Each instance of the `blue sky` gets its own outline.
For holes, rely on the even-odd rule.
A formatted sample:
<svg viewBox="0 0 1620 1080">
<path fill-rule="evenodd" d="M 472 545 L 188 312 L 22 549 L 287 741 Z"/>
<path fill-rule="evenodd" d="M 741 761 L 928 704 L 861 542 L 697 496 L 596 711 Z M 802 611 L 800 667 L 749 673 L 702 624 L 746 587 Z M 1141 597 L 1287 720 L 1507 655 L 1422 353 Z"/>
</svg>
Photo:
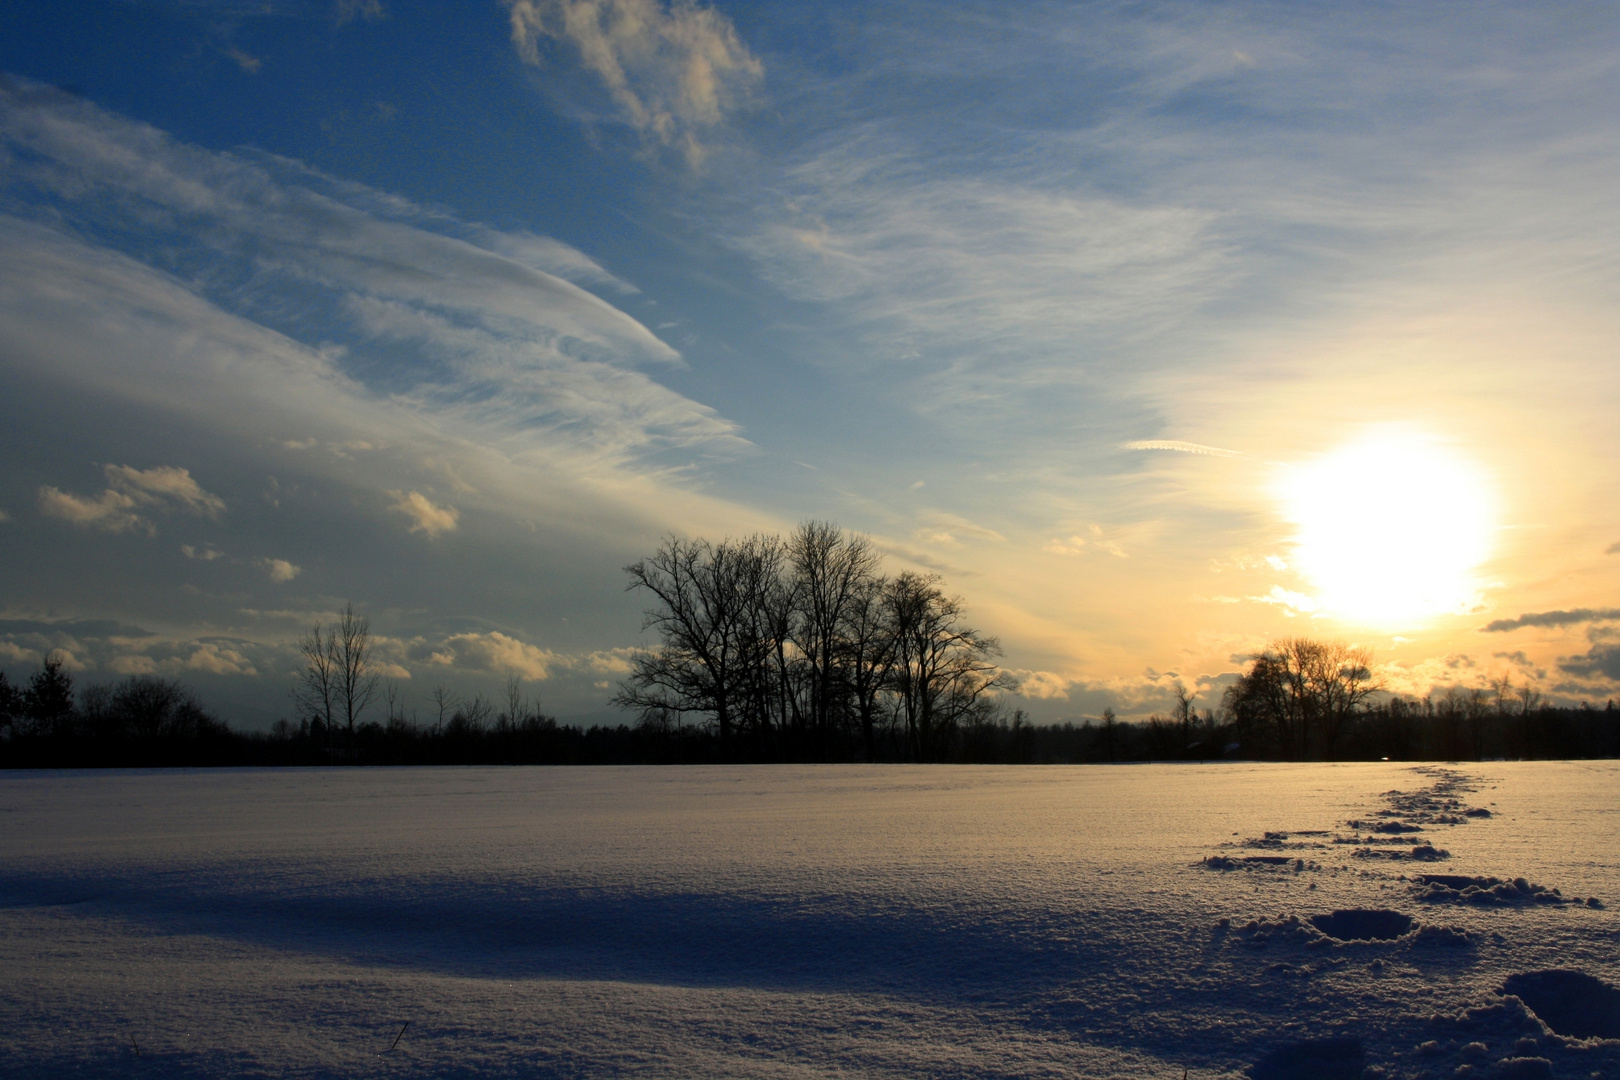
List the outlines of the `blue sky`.
<svg viewBox="0 0 1620 1080">
<path fill-rule="evenodd" d="M 147 671 L 184 677 L 233 720 L 261 725 L 282 714 L 296 635 L 350 600 L 370 614 L 407 701 L 420 705 L 434 684 L 491 692 L 511 673 L 564 719 L 608 719 L 607 691 L 642 636 L 619 570 L 671 532 L 718 537 L 826 518 L 874 536 L 893 567 L 938 570 L 1005 650 L 1038 719 L 1160 708 L 1176 678 L 1214 697 L 1248 652 L 1285 633 L 1344 638 L 1372 646 L 1392 687 L 1416 692 L 1508 674 L 1563 699 L 1612 695 L 1620 668 L 1616 565 L 1616 130 L 1620 17 L 1610 5 L 668 5 L 652 0 L 382 3 L 11 3 L 0 16 L 0 376 L 2 380 L 0 663 L 18 675 L 55 647 L 91 681 Z M 1328 570 L 1318 513 L 1371 530 Z M 1302 490 L 1336 491 L 1327 511 Z"/>
</svg>

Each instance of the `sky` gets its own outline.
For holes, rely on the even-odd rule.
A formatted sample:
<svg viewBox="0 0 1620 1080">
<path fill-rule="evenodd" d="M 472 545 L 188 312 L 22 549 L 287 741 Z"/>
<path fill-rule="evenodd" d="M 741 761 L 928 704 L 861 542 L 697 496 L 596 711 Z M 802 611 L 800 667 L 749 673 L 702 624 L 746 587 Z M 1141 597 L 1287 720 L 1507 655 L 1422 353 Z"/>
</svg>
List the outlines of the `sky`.
<svg viewBox="0 0 1620 1080">
<path fill-rule="evenodd" d="M 146 673 L 180 678 L 232 724 L 261 728 L 288 714 L 298 636 L 351 603 L 369 619 L 401 703 L 426 715 L 433 687 L 497 696 L 512 675 L 541 708 L 572 724 L 623 721 L 606 702 L 646 635 L 622 570 L 671 534 L 719 539 L 824 519 L 872 537 L 890 571 L 934 571 L 1003 648 L 1016 706 L 1043 723 L 1166 709 L 1179 680 L 1207 706 L 1268 641 L 1300 635 L 1366 646 L 1389 690 L 1421 695 L 1509 678 L 1556 701 L 1605 701 L 1620 687 L 1620 202 L 1620 10 L 1609 4 L 666 3 L 662 0 L 507 0 L 436 6 L 392 0 L 127 0 L 62 4 L 13 0 L 0 14 L 0 669 L 22 679 L 53 649 L 82 684 Z"/>
</svg>

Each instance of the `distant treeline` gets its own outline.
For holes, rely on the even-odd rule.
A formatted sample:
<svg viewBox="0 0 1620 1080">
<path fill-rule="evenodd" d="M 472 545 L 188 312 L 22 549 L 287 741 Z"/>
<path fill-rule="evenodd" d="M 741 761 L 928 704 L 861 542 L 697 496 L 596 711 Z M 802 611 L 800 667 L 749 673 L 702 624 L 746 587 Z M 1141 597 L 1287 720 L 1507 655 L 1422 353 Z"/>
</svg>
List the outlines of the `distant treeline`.
<svg viewBox="0 0 1620 1080">
<path fill-rule="evenodd" d="M 187 688 L 176 680 L 146 675 L 78 689 L 60 663 L 49 657 L 22 687 L 0 675 L 0 768 L 287 765 L 586 764 L 673 764 L 804 760 L 751 754 L 734 740 L 728 748 L 712 723 L 675 724 L 655 715 L 633 725 L 584 728 L 559 724 L 510 693 L 504 709 L 479 696 L 460 704 L 442 696 L 443 714 L 430 724 L 415 723 L 390 703 L 386 720 L 330 725 L 320 718 L 280 722 L 268 733 L 236 732 L 205 711 Z M 1620 757 L 1620 712 L 1611 700 L 1605 707 L 1551 707 L 1526 688 L 1454 689 L 1436 698 L 1359 700 L 1337 717 L 1330 712 L 1340 700 L 1319 679 L 1286 677 L 1301 657 L 1319 662 L 1339 647 L 1298 640 L 1273 647 L 1227 692 L 1218 710 L 1199 710 L 1184 691 L 1170 714 L 1137 723 L 1120 722 L 1107 710 L 1099 720 L 1057 725 L 1031 725 L 1021 713 L 980 712 L 953 727 L 935 760 L 955 763 L 1044 764 L 1223 759 L 1458 760 L 1504 757 L 1559 758 Z M 876 744 L 876 761 L 910 761 L 903 733 L 888 728 Z M 862 760 L 865 748 L 852 740 L 843 761 Z"/>
<path fill-rule="evenodd" d="M 290 702 L 294 715 L 267 733 L 236 732 L 208 713 L 179 681 L 146 675 L 79 691 L 57 658 L 47 657 L 23 687 L 0 676 L 0 767 L 273 764 L 563 764 L 745 762 L 890 762 L 1039 763 L 1244 759 L 1300 760 L 1620 757 L 1620 715 L 1614 707 L 1550 708 L 1535 690 L 1505 679 L 1416 701 L 1386 693 L 1365 650 L 1303 638 L 1278 640 L 1203 709 L 1180 683 L 1172 711 L 1137 723 L 1119 722 L 1112 710 L 1079 724 L 1036 725 L 1008 705 L 1018 685 L 997 663 L 999 643 L 968 625 L 961 600 L 944 592 L 937 575 L 880 573 L 878 554 L 866 538 L 811 521 L 786 538 L 764 535 L 717 542 L 670 537 L 653 555 L 626 568 L 631 588 L 650 597 L 645 624 L 659 640 L 637 655 L 613 702 L 636 715 L 634 724 L 588 728 L 560 725 L 523 697 L 518 679 L 509 679 L 500 704 L 478 694 L 463 702 L 442 686 L 432 692 L 433 722 L 407 716 L 373 658 L 369 621 L 348 606 L 329 627 L 317 623 L 298 643 L 303 661 Z"/>
</svg>

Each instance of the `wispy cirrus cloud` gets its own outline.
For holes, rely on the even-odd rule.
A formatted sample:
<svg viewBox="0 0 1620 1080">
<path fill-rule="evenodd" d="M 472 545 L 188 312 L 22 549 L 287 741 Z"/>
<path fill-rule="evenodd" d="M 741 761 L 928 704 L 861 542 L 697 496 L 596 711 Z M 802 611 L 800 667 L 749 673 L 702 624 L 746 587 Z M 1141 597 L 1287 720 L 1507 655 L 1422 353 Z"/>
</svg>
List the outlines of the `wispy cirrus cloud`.
<svg viewBox="0 0 1620 1080">
<path fill-rule="evenodd" d="M 179 271 L 201 297 L 296 337 L 313 337 L 327 363 L 373 393 L 412 398 L 446 424 L 475 422 L 484 439 L 499 433 L 543 443 L 552 432 L 579 457 L 586 431 L 595 460 L 622 467 L 671 447 L 732 453 L 745 446 L 733 424 L 652 380 L 641 367 L 681 363 L 679 354 L 634 318 L 578 285 L 575 280 L 625 293 L 633 289 L 574 248 L 524 231 L 501 233 L 355 184 L 337 181 L 286 159 L 214 153 L 179 143 L 158 131 L 45 88 L 12 81 L 0 86 L 0 143 L 12 157 L 12 181 L 0 195 L 0 210 L 39 222 L 70 222 L 75 232 L 154 260 L 160 271 Z"/>
<path fill-rule="evenodd" d="M 577 53 L 580 63 L 599 80 L 611 98 L 620 120 L 634 129 L 646 143 L 678 149 L 694 168 L 707 156 L 709 134 L 752 94 L 764 75 L 763 63 L 748 50 L 729 20 L 713 8 L 679 0 L 668 4 L 660 0 L 508 0 L 513 44 L 528 63 L 539 64 L 541 39 L 565 42 Z"/>
</svg>

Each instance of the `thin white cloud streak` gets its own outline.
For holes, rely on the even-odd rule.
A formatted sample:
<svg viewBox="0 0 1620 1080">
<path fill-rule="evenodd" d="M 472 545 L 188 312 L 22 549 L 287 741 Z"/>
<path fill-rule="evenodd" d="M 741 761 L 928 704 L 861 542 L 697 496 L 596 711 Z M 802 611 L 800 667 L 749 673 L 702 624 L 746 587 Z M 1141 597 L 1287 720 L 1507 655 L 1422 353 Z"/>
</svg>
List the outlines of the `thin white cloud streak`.
<svg viewBox="0 0 1620 1080">
<path fill-rule="evenodd" d="M 539 42 L 543 37 L 569 43 L 582 65 L 603 83 L 621 119 L 636 131 L 645 142 L 679 150 L 692 167 L 700 166 L 707 155 L 709 137 L 741 103 L 748 101 L 764 75 L 763 65 L 743 44 L 730 21 L 713 8 L 679 0 L 667 5 L 660 0 L 508 0 L 512 40 L 521 57 L 531 64 L 540 64 Z"/>
<path fill-rule="evenodd" d="M 1122 449 L 1134 451 L 1168 451 L 1207 456 L 1236 458 L 1245 456 L 1242 452 L 1224 449 L 1191 442 L 1176 440 L 1135 440 L 1120 444 Z"/>
</svg>

